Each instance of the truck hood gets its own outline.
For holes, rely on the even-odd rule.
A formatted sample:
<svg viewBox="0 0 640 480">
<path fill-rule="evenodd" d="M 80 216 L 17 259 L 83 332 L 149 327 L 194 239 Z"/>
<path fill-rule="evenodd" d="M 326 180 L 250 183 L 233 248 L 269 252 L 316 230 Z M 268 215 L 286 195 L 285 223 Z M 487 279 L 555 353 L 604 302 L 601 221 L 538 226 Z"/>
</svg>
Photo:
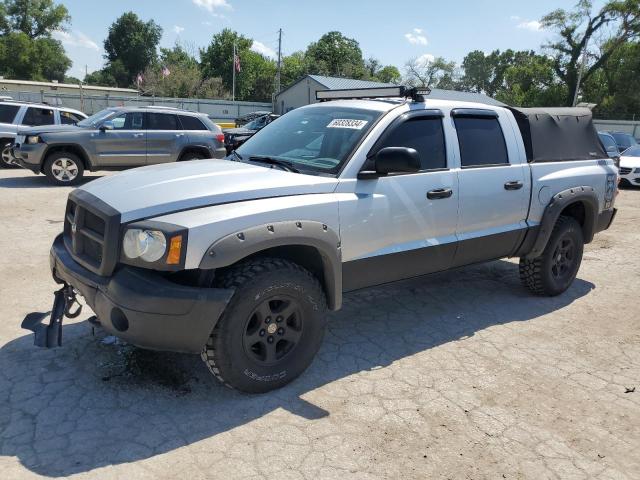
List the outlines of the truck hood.
<svg viewBox="0 0 640 480">
<path fill-rule="evenodd" d="M 79 188 L 97 197 L 120 212 L 122 223 L 168 214 L 179 211 L 221 204 L 264 198 L 307 194 L 330 193 L 334 191 L 338 183 L 337 179 L 310 175 L 298 174 L 273 168 L 224 160 L 197 160 L 185 162 L 156 165 L 134 169 L 93 181 Z"/>
</svg>

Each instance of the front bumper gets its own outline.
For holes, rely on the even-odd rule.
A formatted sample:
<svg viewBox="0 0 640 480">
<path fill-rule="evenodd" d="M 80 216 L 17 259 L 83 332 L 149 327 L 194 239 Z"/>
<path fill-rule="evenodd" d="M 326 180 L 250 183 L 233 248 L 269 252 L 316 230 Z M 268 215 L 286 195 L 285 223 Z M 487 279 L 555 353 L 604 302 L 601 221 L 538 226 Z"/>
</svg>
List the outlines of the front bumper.
<svg viewBox="0 0 640 480">
<path fill-rule="evenodd" d="M 44 153 L 46 149 L 46 144 L 41 143 L 35 144 L 26 144 L 16 144 L 12 150 L 12 154 L 17 164 L 26 169 L 28 169 L 36 173 L 41 173 L 41 164 Z"/>
<path fill-rule="evenodd" d="M 55 280 L 65 282 L 77 290 L 96 314 L 101 325 L 106 331 L 132 344 L 149 349 L 193 353 L 200 352 L 233 294 L 233 290 L 182 286 L 169 281 L 156 272 L 130 267 L 119 268 L 110 278 L 96 275 L 76 262 L 66 249 L 61 234 L 55 239 L 50 252 L 50 266 Z"/>
</svg>

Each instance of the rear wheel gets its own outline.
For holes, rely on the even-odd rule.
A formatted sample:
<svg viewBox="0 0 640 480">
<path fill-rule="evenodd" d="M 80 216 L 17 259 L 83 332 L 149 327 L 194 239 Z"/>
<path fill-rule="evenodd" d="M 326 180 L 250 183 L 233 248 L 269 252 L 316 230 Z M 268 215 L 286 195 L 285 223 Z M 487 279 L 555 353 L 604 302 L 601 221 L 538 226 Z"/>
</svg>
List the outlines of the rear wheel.
<svg viewBox="0 0 640 480">
<path fill-rule="evenodd" d="M 179 161 L 183 161 L 200 160 L 205 158 L 201 153 L 195 152 L 187 152 L 181 157 Z"/>
<path fill-rule="evenodd" d="M 211 372 L 226 385 L 248 393 L 262 393 L 284 386 L 296 378 L 310 365 L 322 342 L 326 321 L 326 298 L 318 280 L 309 272 L 296 264 L 282 259 L 272 258 L 253 259 L 230 269 L 218 283 L 222 288 L 235 288 L 235 293 L 211 335 L 202 353 L 202 358 Z"/>
<path fill-rule="evenodd" d="M 11 148 L 12 142 L 8 142 L 5 140 L 0 142 L 0 168 L 17 168 L 17 165 L 10 163 L 13 159 L 11 152 Z"/>
<path fill-rule="evenodd" d="M 44 172 L 51 182 L 57 185 L 71 186 L 79 183 L 83 176 L 84 168 L 82 161 L 78 156 L 72 153 L 64 152 L 55 152 L 46 157 L 44 168 Z"/>
<path fill-rule="evenodd" d="M 551 296 L 559 295 L 568 289 L 574 280 L 580 267 L 583 253 L 584 241 L 581 226 L 574 218 L 561 215 L 555 225 L 548 243 L 541 255 L 533 259 L 521 258 L 519 266 L 520 279 L 525 286 L 536 295 Z"/>
</svg>

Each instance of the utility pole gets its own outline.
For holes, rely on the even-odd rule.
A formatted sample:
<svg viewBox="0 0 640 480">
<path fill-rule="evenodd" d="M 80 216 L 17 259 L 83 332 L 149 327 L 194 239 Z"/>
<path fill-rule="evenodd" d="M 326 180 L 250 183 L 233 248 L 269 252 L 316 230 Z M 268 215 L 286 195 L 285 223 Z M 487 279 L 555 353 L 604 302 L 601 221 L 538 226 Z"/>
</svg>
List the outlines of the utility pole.
<svg viewBox="0 0 640 480">
<path fill-rule="evenodd" d="M 279 33 L 278 48 L 277 72 L 276 79 L 276 94 L 280 93 L 281 87 L 281 61 L 282 57 L 281 53 L 282 41 L 282 28 L 280 28 L 278 32 Z"/>
<path fill-rule="evenodd" d="M 583 52 L 582 58 L 578 74 L 578 77 L 574 94 L 574 97 L 572 106 L 575 107 L 577 103 L 581 84 L 584 70 L 586 62 L 588 43 L 587 43 Z"/>
<path fill-rule="evenodd" d="M 235 101 L 235 96 L 236 74 L 236 44 L 234 40 L 233 46 L 233 50 L 232 69 L 233 74 L 232 81 L 232 101 Z"/>
</svg>

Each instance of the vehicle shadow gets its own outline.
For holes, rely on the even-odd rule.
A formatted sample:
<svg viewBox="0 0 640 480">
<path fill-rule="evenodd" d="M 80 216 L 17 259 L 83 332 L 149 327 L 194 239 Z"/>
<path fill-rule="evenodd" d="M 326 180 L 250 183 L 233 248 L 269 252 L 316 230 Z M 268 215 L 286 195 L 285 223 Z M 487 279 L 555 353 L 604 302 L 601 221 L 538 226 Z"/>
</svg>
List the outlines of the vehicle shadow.
<svg viewBox="0 0 640 480">
<path fill-rule="evenodd" d="M 20 177 L 10 177 L 0 178 L 0 188 L 57 188 L 43 175 L 37 175 L 28 173 L 28 176 Z M 82 185 L 91 181 L 102 177 L 102 175 L 87 175 L 77 184 L 74 186 Z"/>
<path fill-rule="evenodd" d="M 197 356 L 152 352 L 107 342 L 114 337 L 92 336 L 88 322 L 69 324 L 64 331 L 64 347 L 54 350 L 35 349 L 31 334 L 7 343 L 0 352 L 0 455 L 16 456 L 24 467 L 40 475 L 60 477 L 88 471 L 107 465 L 143 460 L 231 430 L 257 419 L 280 407 L 311 421 L 328 416 L 330 412 L 301 398 L 311 391 L 354 375 L 371 375 L 371 371 L 445 343 L 465 338 L 491 326 L 513 322 L 531 321 L 560 309 L 589 293 L 596 286 L 578 278 L 564 295 L 552 298 L 533 297 L 519 284 L 516 265 L 505 260 L 346 294 L 343 310 L 332 314 L 324 344 L 312 366 L 298 379 L 283 389 L 263 395 L 246 395 L 218 385 Z M 418 367 L 415 375 L 429 375 Z"/>
</svg>

